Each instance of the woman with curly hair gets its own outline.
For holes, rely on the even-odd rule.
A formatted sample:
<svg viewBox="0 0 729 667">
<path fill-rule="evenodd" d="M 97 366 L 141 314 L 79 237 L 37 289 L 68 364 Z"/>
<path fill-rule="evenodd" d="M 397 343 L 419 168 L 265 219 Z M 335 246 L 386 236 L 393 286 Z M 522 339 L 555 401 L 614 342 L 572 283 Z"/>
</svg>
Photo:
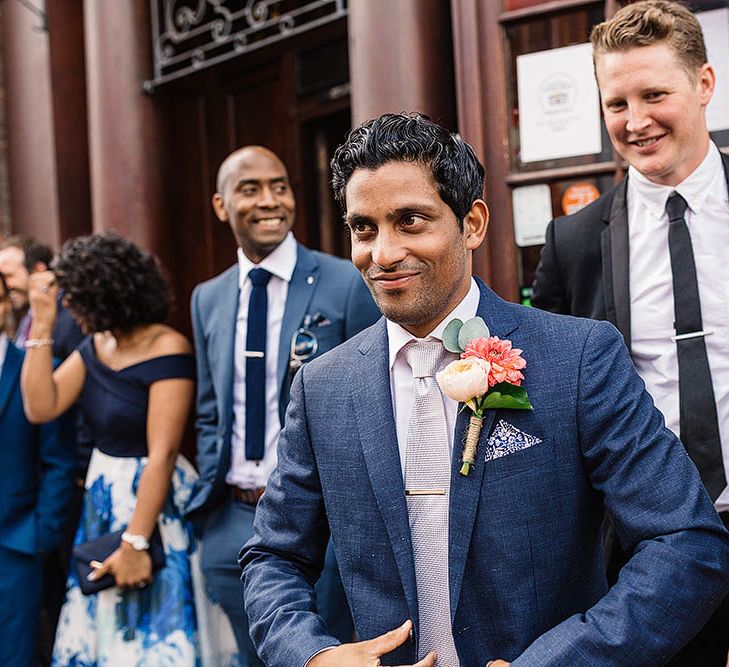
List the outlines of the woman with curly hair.
<svg viewBox="0 0 729 667">
<path fill-rule="evenodd" d="M 195 665 L 200 663 L 199 642 L 207 643 L 197 622 L 194 589 L 195 542 L 192 530 L 181 514 L 196 474 L 179 450 L 194 392 L 194 364 L 188 339 L 164 323 L 171 305 L 168 287 L 155 257 L 113 233 L 77 238 L 65 244 L 51 271 L 32 275 L 29 293 L 33 319 L 21 378 L 26 413 L 33 422 L 46 422 L 65 412 L 77 399 L 94 436 L 95 446 L 87 476 L 83 511 L 75 542 L 79 546 L 124 529 L 112 553 L 101 562 L 92 561 L 88 580 L 96 581 L 111 574 L 110 587 L 84 596 L 76 569 L 72 567 L 54 648 L 53 665 Z M 61 288 L 63 302 L 89 337 L 53 372 L 51 353 L 51 334 L 56 316 L 56 293 Z M 162 542 L 164 565 L 154 572 L 150 543 Z"/>
</svg>

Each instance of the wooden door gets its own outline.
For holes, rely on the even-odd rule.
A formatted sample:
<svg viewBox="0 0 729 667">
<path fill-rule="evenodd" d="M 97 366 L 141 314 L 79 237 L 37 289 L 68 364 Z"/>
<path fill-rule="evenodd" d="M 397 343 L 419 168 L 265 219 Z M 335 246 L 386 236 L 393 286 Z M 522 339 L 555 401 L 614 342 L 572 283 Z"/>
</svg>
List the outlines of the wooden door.
<svg viewBox="0 0 729 667">
<path fill-rule="evenodd" d="M 195 285 L 219 273 L 236 261 L 235 244 L 230 228 L 216 219 L 210 203 L 215 189 L 216 172 L 223 159 L 236 148 L 250 144 L 264 145 L 278 154 L 287 166 L 297 201 L 297 211 L 294 232 L 301 243 L 339 254 L 347 254 L 346 243 L 335 221 L 339 216 L 326 186 L 329 156 L 349 128 L 349 92 L 346 60 L 346 25 L 340 21 L 252 54 L 241 61 L 233 61 L 160 89 L 155 95 L 163 111 L 168 152 L 164 177 L 168 229 L 164 232 L 172 247 L 170 273 L 175 276 L 175 290 L 179 300 L 174 322 L 189 333 L 188 301 Z M 318 67 L 312 76 L 307 76 L 310 60 L 333 53 L 341 55 L 343 50 L 345 63 L 331 59 L 336 67 L 326 77 Z"/>
</svg>

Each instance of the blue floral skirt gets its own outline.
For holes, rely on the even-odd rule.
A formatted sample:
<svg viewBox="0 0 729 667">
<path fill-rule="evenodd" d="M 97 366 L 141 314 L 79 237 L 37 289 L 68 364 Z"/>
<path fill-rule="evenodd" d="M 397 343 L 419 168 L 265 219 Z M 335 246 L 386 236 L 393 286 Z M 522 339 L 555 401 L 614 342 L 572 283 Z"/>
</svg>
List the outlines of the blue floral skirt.
<svg viewBox="0 0 729 667">
<path fill-rule="evenodd" d="M 154 582 L 141 590 L 110 588 L 89 596 L 81 594 L 73 563 L 68 581 L 66 601 L 61 612 L 52 661 L 53 667 L 193 667 L 232 666 L 237 664 L 234 638 L 227 618 L 220 608 L 210 602 L 205 593 L 199 569 L 199 554 L 190 523 L 182 519 L 181 509 L 187 501 L 196 473 L 186 458 L 178 457 L 167 500 L 157 521 L 166 555 L 166 566 L 154 574 Z M 129 457 L 113 457 L 94 450 L 87 475 L 83 509 L 74 543 L 80 544 L 125 527 L 135 509 L 137 485 L 147 458 Z"/>
</svg>

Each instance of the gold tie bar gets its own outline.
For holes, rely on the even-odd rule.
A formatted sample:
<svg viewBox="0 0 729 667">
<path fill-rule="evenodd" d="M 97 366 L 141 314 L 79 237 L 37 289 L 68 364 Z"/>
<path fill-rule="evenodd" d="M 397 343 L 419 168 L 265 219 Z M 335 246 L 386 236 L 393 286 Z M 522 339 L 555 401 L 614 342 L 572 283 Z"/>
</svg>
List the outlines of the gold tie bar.
<svg viewBox="0 0 729 667">
<path fill-rule="evenodd" d="M 419 489 L 415 490 L 405 489 L 405 496 L 432 496 L 430 495 L 441 496 L 446 495 L 446 489 Z"/>
</svg>

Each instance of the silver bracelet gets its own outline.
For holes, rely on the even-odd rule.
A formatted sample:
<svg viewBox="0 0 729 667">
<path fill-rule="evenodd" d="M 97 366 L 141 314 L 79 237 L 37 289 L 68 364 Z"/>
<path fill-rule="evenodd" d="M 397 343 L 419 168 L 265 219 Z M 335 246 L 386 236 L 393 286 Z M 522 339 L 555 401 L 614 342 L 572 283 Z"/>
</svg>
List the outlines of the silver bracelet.
<svg viewBox="0 0 729 667">
<path fill-rule="evenodd" d="M 51 346 L 55 343 L 53 338 L 32 338 L 26 340 L 23 344 L 24 349 L 35 349 L 40 348 L 46 346 Z"/>
</svg>

